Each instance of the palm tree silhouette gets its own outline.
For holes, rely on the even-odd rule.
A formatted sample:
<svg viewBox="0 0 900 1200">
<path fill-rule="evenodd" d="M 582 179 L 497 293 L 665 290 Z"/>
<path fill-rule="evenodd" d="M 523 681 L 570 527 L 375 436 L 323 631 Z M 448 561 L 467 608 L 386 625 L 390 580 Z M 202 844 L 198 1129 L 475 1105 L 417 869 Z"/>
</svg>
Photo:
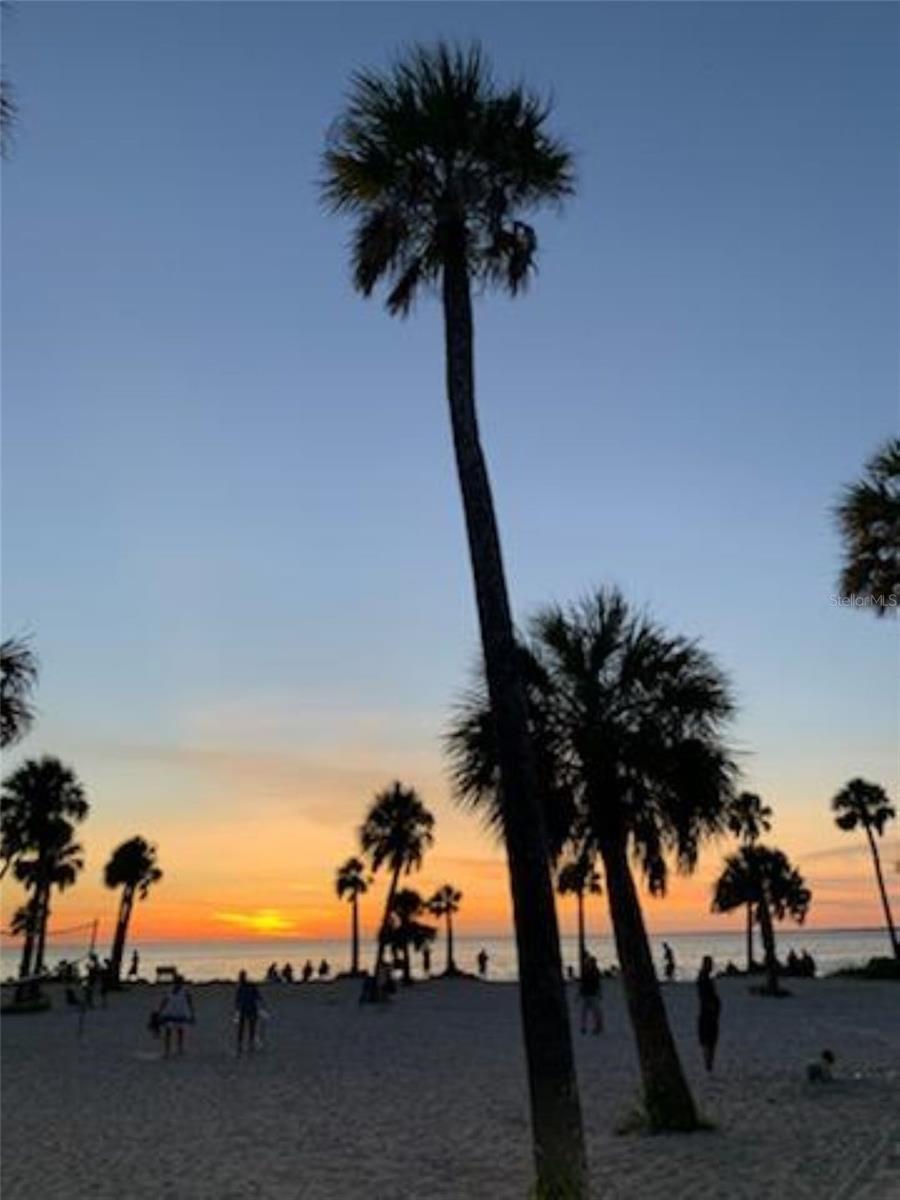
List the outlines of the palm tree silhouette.
<svg viewBox="0 0 900 1200">
<path fill-rule="evenodd" d="M 390 926 L 390 918 L 401 872 L 407 874 L 420 868 L 425 852 L 433 842 L 434 819 L 414 790 L 396 782 L 375 797 L 359 833 L 361 848 L 374 874 L 385 864 L 391 874 L 383 918 L 379 930 L 374 975 L 378 979 Z"/>
<path fill-rule="evenodd" d="M 900 603 L 900 438 L 891 438 L 867 464 L 864 478 L 844 490 L 843 497 L 836 510 L 837 523 L 844 543 L 844 564 L 839 583 L 842 596 L 860 596 L 872 601 L 876 615 L 895 614 Z"/>
<path fill-rule="evenodd" d="M 495 716 L 506 819 L 504 823 L 519 957 L 520 990 L 538 1184 L 548 1196 L 564 1192 L 576 1200 L 586 1193 L 586 1171 L 581 1120 L 551 880 L 498 528 L 476 413 L 473 357 L 472 286 L 498 286 L 514 296 L 524 288 L 535 268 L 538 237 L 524 217 L 543 204 L 557 205 L 574 190 L 570 151 L 546 132 L 548 106 L 519 86 L 500 90 L 478 45 L 466 50 L 441 44 L 413 48 L 387 72 L 359 71 L 353 77 L 347 107 L 332 128 L 325 156 L 324 200 L 333 210 L 357 217 L 352 253 L 354 285 L 367 297 L 382 280 L 388 284 L 386 307 L 391 314 L 405 316 L 420 292 L 440 291 L 444 319 L 446 388 L 473 575 L 488 688 Z"/>
<path fill-rule="evenodd" d="M 402 976 L 404 984 L 408 985 L 412 984 L 410 948 L 419 951 L 434 939 L 436 931 L 434 927 L 423 923 L 417 919 L 427 911 L 427 906 L 421 895 L 413 889 L 405 888 L 397 891 L 394 897 L 389 918 L 388 941 L 395 953 L 400 955 L 402 963 Z"/>
<path fill-rule="evenodd" d="M 29 730 L 33 722 L 34 715 L 31 699 L 31 694 L 36 683 L 38 674 L 38 662 L 35 654 L 27 639 L 9 638 L 0 643 L 0 747 L 7 748 L 21 739 Z"/>
<path fill-rule="evenodd" d="M 882 872 L 876 837 L 882 837 L 886 823 L 895 818 L 896 813 L 885 790 L 880 786 L 858 778 L 850 781 L 832 799 L 831 806 L 836 815 L 835 822 L 841 830 L 850 831 L 862 827 L 868 840 L 885 918 L 886 927 L 895 958 L 900 959 L 900 942 L 893 921 Z"/>
<path fill-rule="evenodd" d="M 351 909 L 351 975 L 355 976 L 360 973 L 359 962 L 359 915 L 358 911 L 359 897 L 369 889 L 363 862 L 355 857 L 350 857 L 337 869 L 335 883 L 336 894 L 340 899 L 349 898 Z"/>
<path fill-rule="evenodd" d="M 31 893 L 29 904 L 32 916 L 24 943 L 20 969 L 21 979 L 42 969 L 51 890 L 55 886 L 61 890 L 71 884 L 80 867 L 80 847 L 72 843 L 73 823 L 82 822 L 90 810 L 83 789 L 74 772 L 57 758 L 46 756 L 26 761 L 3 781 L 0 842 L 5 863 L 13 866 L 15 874 Z"/>
<path fill-rule="evenodd" d="M 427 904 L 428 910 L 435 916 L 445 918 L 446 926 L 446 938 L 447 952 L 445 974 L 449 976 L 458 974 L 458 969 L 455 962 L 454 955 L 453 917 L 459 910 L 463 896 L 462 892 L 456 889 L 451 884 L 445 884 L 431 897 Z"/>
<path fill-rule="evenodd" d="M 714 885 L 712 911 L 724 914 L 749 903 L 753 906 L 763 939 L 767 980 L 765 992 L 771 995 L 783 994 L 778 981 L 778 963 L 773 922 L 790 918 L 800 924 L 805 920 L 812 897 L 802 877 L 781 850 L 754 844 L 742 847 L 738 852 L 727 857 L 724 870 Z"/>
<path fill-rule="evenodd" d="M 598 850 L 602 860 L 613 931 L 641 1067 L 646 1113 L 651 1128 L 695 1129 L 698 1117 L 672 1036 L 655 971 L 629 857 L 636 859 L 653 894 L 664 894 L 668 875 L 666 856 L 671 854 L 682 872 L 694 869 L 701 840 L 723 830 L 735 769 L 721 741 L 721 727 L 733 711 L 727 682 L 712 660 L 690 641 L 667 636 L 650 622 L 632 615 L 620 592 L 602 591 L 568 610 L 545 608 L 529 625 L 530 637 L 520 652 L 527 660 L 532 734 L 551 786 L 543 798 L 548 809 L 559 803 L 575 817 L 569 833 L 576 843 Z M 464 803 L 487 808 L 496 823 L 496 739 L 490 736 L 490 707 L 482 685 L 467 695 L 447 738 L 455 795 Z"/>
<path fill-rule="evenodd" d="M 585 894 L 600 895 L 602 892 L 601 879 L 594 866 L 593 854 L 588 849 L 583 847 L 576 857 L 560 867 L 557 879 L 557 889 L 560 895 L 573 894 L 576 898 L 577 906 L 579 979 L 586 955 L 585 920 Z"/>
<path fill-rule="evenodd" d="M 104 869 L 104 884 L 111 889 L 122 888 L 118 913 L 110 959 L 109 977 L 111 983 L 118 984 L 124 955 L 128 928 L 135 900 L 145 900 L 151 887 L 162 879 L 164 873 L 157 865 L 157 848 L 139 836 L 135 836 L 119 845 L 113 852 Z"/>
<path fill-rule="evenodd" d="M 756 844 L 762 834 L 770 831 L 772 824 L 772 809 L 756 794 L 743 791 L 732 801 L 727 821 L 729 831 L 741 841 L 742 845 L 749 846 Z M 749 975 L 754 969 L 753 935 L 753 904 L 748 902 L 746 914 L 746 937 L 747 971 Z"/>
</svg>

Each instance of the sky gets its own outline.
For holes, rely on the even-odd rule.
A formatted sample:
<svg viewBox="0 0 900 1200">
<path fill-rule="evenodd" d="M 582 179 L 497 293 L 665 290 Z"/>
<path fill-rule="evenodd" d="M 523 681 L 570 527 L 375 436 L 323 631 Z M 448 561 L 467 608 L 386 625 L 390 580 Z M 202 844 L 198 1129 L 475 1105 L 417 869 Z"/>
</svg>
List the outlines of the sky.
<svg viewBox="0 0 900 1200">
<path fill-rule="evenodd" d="M 31 633 L 42 663 L 36 729 L 5 764 L 49 752 L 74 765 L 90 796 L 84 880 L 56 903 L 53 925 L 115 914 L 100 873 L 113 846 L 138 832 L 157 843 L 165 878 L 134 919 L 138 937 L 338 934 L 347 921 L 332 884 L 372 796 L 395 778 L 416 787 L 437 817 L 437 841 L 414 885 L 425 893 L 449 879 L 465 892 L 460 932 L 504 931 L 510 915 L 503 855 L 472 816 L 453 807 L 439 741 L 477 655 L 476 620 L 444 398 L 439 304 L 425 297 L 405 322 L 352 292 L 347 265 L 348 224 L 323 213 L 317 193 L 322 145 L 355 68 L 382 65 L 415 40 L 480 38 L 502 81 L 523 79 L 554 99 L 552 128 L 575 149 L 579 187 L 562 212 L 539 215 L 540 275 L 525 297 L 479 296 L 475 304 L 478 399 L 516 616 L 612 583 L 672 631 L 698 638 L 732 677 L 740 709 L 730 733 L 750 787 L 777 810 L 772 839 L 794 857 L 814 889 L 811 926 L 877 925 L 881 917 L 865 845 L 834 829 L 828 799 L 852 776 L 874 779 L 900 800 L 896 624 L 834 603 L 841 552 L 830 510 L 898 420 L 900 10 L 885 4 L 569 4 L 36 3 L 5 13 L 3 60 L 20 108 L 14 151 L 3 172 L 3 633 Z M 709 886 L 726 844 L 645 910 L 652 930 L 738 927 L 741 920 L 709 916 Z M 884 846 L 888 883 L 900 906 L 897 825 Z M 381 893 L 376 887 L 363 915 L 371 928 Z M 3 922 L 20 897 L 7 887 Z"/>
</svg>

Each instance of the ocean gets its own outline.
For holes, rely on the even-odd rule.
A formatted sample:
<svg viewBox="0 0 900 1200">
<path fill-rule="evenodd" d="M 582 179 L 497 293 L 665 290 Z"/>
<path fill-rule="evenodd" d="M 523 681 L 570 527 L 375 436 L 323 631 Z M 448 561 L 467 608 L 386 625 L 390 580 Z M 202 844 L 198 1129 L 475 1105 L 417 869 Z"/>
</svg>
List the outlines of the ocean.
<svg viewBox="0 0 900 1200">
<path fill-rule="evenodd" d="M 316 968 L 324 958 L 333 973 L 348 969 L 350 958 L 348 940 L 255 939 L 251 940 L 143 942 L 128 943 L 126 965 L 134 948 L 140 953 L 140 976 L 152 979 L 158 966 L 175 966 L 191 981 L 233 980 L 242 968 L 253 978 L 261 979 L 272 962 L 281 967 L 289 961 L 297 975 L 308 959 Z M 891 953 L 885 930 L 810 930 L 787 927 L 778 936 L 778 955 L 783 961 L 791 949 L 798 953 L 805 949 L 814 957 L 820 975 Z M 677 978 L 694 979 L 704 954 L 711 954 L 719 970 L 732 960 L 738 967 L 744 966 L 745 945 L 743 932 L 730 932 L 661 934 L 650 936 L 654 957 L 661 971 L 662 941 L 670 943 L 677 963 Z M 477 955 L 483 946 L 489 956 L 488 977 L 498 982 L 516 979 L 516 951 L 512 937 L 455 937 L 455 959 L 461 969 L 475 972 Z M 589 937 L 589 947 L 604 968 L 616 964 L 615 948 L 610 935 Z M 19 950 L 14 942 L 4 941 L 0 955 L 0 978 L 5 980 L 17 974 Z M 62 957 L 71 960 L 86 954 L 88 945 L 53 946 L 51 941 L 47 962 L 52 968 Z M 577 963 L 577 940 L 573 937 L 562 938 L 563 963 L 574 968 Z M 432 948 L 432 973 L 442 971 L 446 959 L 442 936 Z M 372 940 L 361 942 L 361 964 L 370 966 L 375 953 Z M 421 976 L 421 958 L 415 955 L 414 974 Z M 104 942 L 97 948 L 102 957 L 107 949 Z M 756 956 L 761 956 L 758 934 Z"/>
</svg>

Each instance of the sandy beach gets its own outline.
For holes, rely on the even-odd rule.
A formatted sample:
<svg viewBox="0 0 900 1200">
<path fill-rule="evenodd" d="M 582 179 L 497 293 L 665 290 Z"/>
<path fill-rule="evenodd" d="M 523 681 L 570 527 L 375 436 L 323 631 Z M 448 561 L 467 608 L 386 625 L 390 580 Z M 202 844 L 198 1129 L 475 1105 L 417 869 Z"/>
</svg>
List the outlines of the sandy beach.
<svg viewBox="0 0 900 1200">
<path fill-rule="evenodd" d="M 515 986 L 459 981 L 417 985 L 383 1008 L 359 1007 L 356 984 L 266 987 L 266 1046 L 254 1056 L 234 1057 L 231 986 L 207 985 L 193 988 L 198 1017 L 184 1058 L 166 1061 L 144 1026 L 159 993 L 148 985 L 111 998 L 108 1009 L 88 1012 L 82 1041 L 77 1038 L 78 1014 L 60 1006 L 42 1015 L 3 1021 L 3 1194 L 6 1200 L 127 1197 L 131 1200 L 288 1200 L 354 1200 L 525 1199 L 531 1177 L 528 1115 Z M 776 1002 L 751 996 L 742 980 L 722 980 L 723 1034 L 715 1076 L 705 1077 L 694 1040 L 695 995 L 691 984 L 674 984 L 664 994 L 698 1101 L 716 1130 L 690 1136 L 616 1135 L 615 1128 L 637 1098 L 637 1062 L 618 983 L 605 983 L 606 1034 L 598 1038 L 575 1036 L 594 1196 L 630 1200 L 667 1197 L 716 1198 L 754 1199 L 775 1194 L 793 1198 L 880 1200 L 900 1196 L 900 998 L 896 985 L 834 980 L 792 982 L 793 998 Z M 804 1078 L 804 1065 L 828 1045 L 838 1054 L 837 1077 L 831 1085 L 811 1086 Z"/>
</svg>

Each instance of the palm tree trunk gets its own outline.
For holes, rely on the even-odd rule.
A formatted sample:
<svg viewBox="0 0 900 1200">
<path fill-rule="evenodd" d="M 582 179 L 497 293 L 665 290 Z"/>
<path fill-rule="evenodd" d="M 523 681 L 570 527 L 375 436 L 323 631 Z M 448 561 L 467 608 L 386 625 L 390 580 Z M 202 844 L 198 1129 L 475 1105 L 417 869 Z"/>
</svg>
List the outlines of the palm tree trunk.
<svg viewBox="0 0 900 1200">
<path fill-rule="evenodd" d="M 582 976 L 586 952 L 585 922 L 584 909 L 584 892 L 580 890 L 576 893 L 577 903 L 578 933 L 579 963 L 578 972 L 579 980 Z"/>
<path fill-rule="evenodd" d="M 443 300 L 446 358 L 446 382 L 458 476 L 462 495 L 490 703 L 496 725 L 506 845 L 516 933 L 520 983 L 519 992 L 530 1093 L 533 1138 L 539 1195 L 580 1200 L 587 1192 L 587 1173 L 581 1114 L 562 971 L 558 929 L 541 807 L 538 798 L 526 707 L 489 478 L 479 436 L 474 391 L 472 310 L 464 231 L 461 223 L 449 231 L 443 278 Z"/>
<path fill-rule="evenodd" d="M 895 958 L 900 960 L 900 942 L 894 925 L 884 882 L 877 845 L 870 826 L 866 825 L 866 831 L 870 846 L 883 908 L 887 930 L 891 943 L 893 953 Z"/>
<path fill-rule="evenodd" d="M 766 974 L 766 992 L 773 995 L 777 995 L 779 991 L 779 978 L 777 954 L 773 922 L 767 899 L 764 893 L 758 905 L 758 912 L 761 934 L 763 943 Z"/>
<path fill-rule="evenodd" d="M 48 881 L 42 885 L 40 906 L 38 912 L 38 924 L 34 963 L 34 973 L 39 976 L 44 968 L 45 951 L 47 930 L 50 914 L 50 903 L 52 884 Z"/>
<path fill-rule="evenodd" d="M 355 977 L 359 972 L 359 928 L 358 905 L 358 894 L 354 892 L 352 900 L 351 935 L 352 951 L 351 974 Z"/>
<path fill-rule="evenodd" d="M 449 911 L 446 913 L 447 927 L 447 952 L 446 975 L 456 974 L 456 967 L 454 957 L 452 915 Z"/>
<path fill-rule="evenodd" d="M 399 863 L 393 871 L 386 901 L 383 919 L 378 933 L 377 950 L 373 977 L 376 984 L 383 961 L 385 945 L 389 919 L 397 887 L 401 867 Z"/>
<path fill-rule="evenodd" d="M 19 980 L 25 980 L 31 973 L 31 967 L 34 951 L 38 919 L 39 898 L 37 888 L 28 903 L 28 922 L 23 943 L 19 969 Z M 17 990 L 17 998 L 20 998 Z"/>
<path fill-rule="evenodd" d="M 748 902 L 746 909 L 746 939 L 747 971 L 748 975 L 752 972 L 754 964 L 753 953 L 753 904 Z"/>
<path fill-rule="evenodd" d="M 133 905 L 134 889 L 126 884 L 121 897 L 118 916 L 110 958 L 109 982 L 113 984 L 119 983 L 126 942 L 127 930 Z"/>
<path fill-rule="evenodd" d="M 682 1068 L 657 979 L 638 896 L 628 862 L 625 844 L 609 844 L 601 848 L 605 869 L 610 912 L 630 1019 L 633 1027 L 640 1064 L 647 1117 L 652 1129 L 689 1131 L 698 1128 L 698 1115 Z"/>
</svg>

